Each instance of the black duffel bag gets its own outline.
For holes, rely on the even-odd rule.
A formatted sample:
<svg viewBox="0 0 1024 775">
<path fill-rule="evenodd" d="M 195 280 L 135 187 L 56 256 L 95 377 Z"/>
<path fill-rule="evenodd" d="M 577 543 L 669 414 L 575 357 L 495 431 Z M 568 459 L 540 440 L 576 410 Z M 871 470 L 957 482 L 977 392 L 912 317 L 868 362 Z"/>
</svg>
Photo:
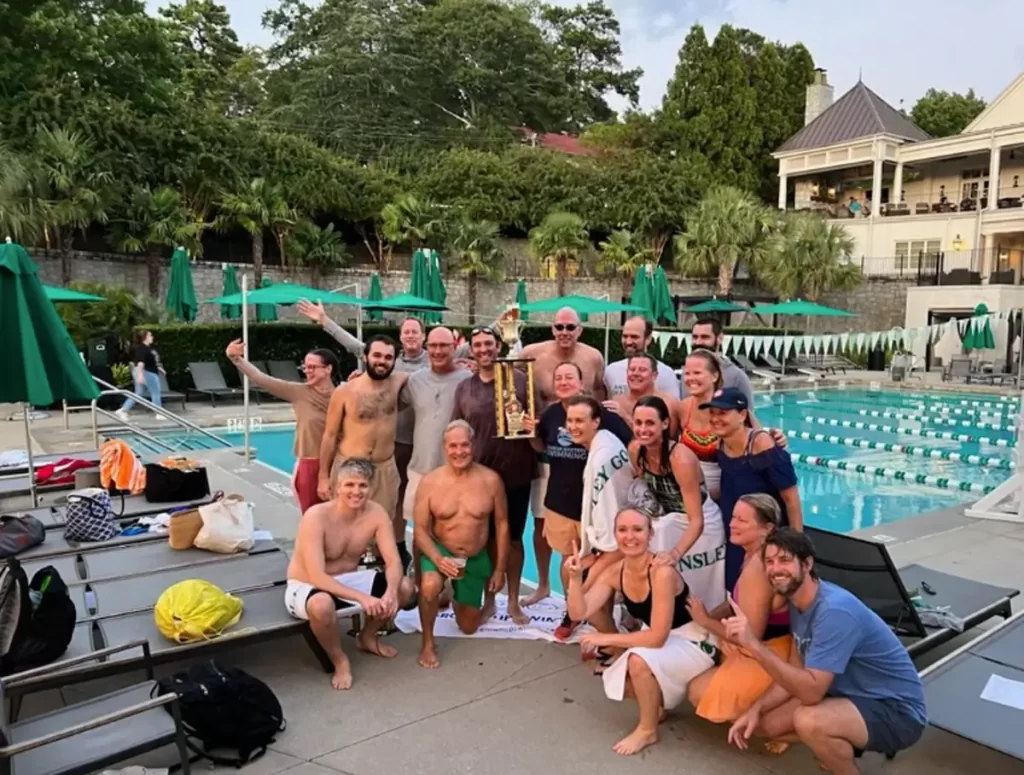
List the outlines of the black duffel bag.
<svg viewBox="0 0 1024 775">
<path fill-rule="evenodd" d="M 210 493 L 210 486 L 206 469 L 202 464 L 191 461 L 191 465 L 183 461 L 166 461 L 162 463 L 149 463 L 145 465 L 146 473 L 145 497 L 148 502 L 155 503 L 186 502 L 204 500 Z"/>
</svg>

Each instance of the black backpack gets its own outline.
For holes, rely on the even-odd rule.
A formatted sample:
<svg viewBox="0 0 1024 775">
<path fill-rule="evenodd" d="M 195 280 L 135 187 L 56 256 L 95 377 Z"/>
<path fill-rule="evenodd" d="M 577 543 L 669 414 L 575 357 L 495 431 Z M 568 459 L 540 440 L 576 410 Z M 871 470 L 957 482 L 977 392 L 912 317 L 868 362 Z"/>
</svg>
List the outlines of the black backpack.
<svg viewBox="0 0 1024 775">
<path fill-rule="evenodd" d="M 51 566 L 45 567 L 35 573 L 30 583 L 19 561 L 11 556 L 0 574 L 0 663 L 0 675 L 6 676 L 52 663 L 65 653 L 72 639 L 77 621 L 76 607 L 69 596 L 67 587 L 57 570 Z"/>
<path fill-rule="evenodd" d="M 189 747 L 200 756 L 218 764 L 239 767 L 262 756 L 277 734 L 285 729 L 286 724 L 281 706 L 273 691 L 263 682 L 240 669 L 222 665 L 212 660 L 205 663 L 197 664 L 159 681 L 153 692 L 158 696 L 173 692 L 178 694 L 182 720 L 188 736 L 200 741 L 202 749 L 188 740 Z M 207 752 L 215 749 L 230 749 L 239 751 L 238 758 L 220 758 Z"/>
</svg>

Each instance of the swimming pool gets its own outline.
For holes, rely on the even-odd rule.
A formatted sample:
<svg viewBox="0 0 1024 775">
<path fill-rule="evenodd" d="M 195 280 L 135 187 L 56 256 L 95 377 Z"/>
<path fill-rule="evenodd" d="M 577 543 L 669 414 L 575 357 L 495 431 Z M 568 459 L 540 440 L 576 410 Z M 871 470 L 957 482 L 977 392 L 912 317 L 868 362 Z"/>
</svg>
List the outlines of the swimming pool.
<svg viewBox="0 0 1024 775">
<path fill-rule="evenodd" d="M 869 528 L 973 500 L 1008 477 L 1013 464 L 1017 400 L 988 395 L 855 389 L 831 389 L 757 394 L 754 407 L 762 424 L 780 428 L 787 434 L 790 451 L 800 456 L 796 461 L 806 524 L 842 533 Z M 294 464 L 292 426 L 252 431 L 251 438 L 259 460 L 290 474 Z M 826 468 L 809 462 L 809 458 L 827 459 L 847 466 L 889 469 L 889 477 Z M 531 520 L 525 540 L 527 550 L 526 577 L 536 579 Z M 242 433 L 221 433 L 232 443 L 242 444 Z M 917 475 L 933 477 L 937 484 L 915 484 Z"/>
</svg>

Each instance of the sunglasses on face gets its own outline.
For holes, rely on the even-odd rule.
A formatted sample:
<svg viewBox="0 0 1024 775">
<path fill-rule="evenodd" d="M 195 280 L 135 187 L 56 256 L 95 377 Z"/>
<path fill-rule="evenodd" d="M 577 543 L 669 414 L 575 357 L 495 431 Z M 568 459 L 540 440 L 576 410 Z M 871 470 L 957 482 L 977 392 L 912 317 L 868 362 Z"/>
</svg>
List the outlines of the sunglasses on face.
<svg viewBox="0 0 1024 775">
<path fill-rule="evenodd" d="M 557 323 L 552 326 L 556 332 L 573 332 L 577 329 L 577 325 L 572 323 L 566 324 L 557 324 Z"/>
</svg>

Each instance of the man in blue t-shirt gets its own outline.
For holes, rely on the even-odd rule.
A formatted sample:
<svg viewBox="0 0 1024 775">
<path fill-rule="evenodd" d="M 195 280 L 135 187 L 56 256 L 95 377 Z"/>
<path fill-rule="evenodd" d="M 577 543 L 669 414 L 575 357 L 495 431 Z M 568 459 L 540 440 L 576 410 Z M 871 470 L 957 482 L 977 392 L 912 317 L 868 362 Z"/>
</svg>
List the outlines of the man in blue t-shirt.
<svg viewBox="0 0 1024 775">
<path fill-rule="evenodd" d="M 735 615 L 724 622 L 728 639 L 748 650 L 775 681 L 768 691 L 734 723 L 729 732 L 729 741 L 744 749 L 753 733 L 774 740 L 798 739 L 810 748 L 822 765 L 834 775 L 851 775 L 859 771 L 853 760 L 866 750 L 892 755 L 917 743 L 927 723 L 922 684 L 907 651 L 886 624 L 859 600 L 843 588 L 818 579 L 814 570 L 814 547 L 804 533 L 783 527 L 769 535 L 762 550 L 764 567 L 774 591 L 789 600 L 791 628 L 797 648 L 790 663 L 779 658 L 752 633 L 743 613 L 730 597 Z"/>
</svg>

